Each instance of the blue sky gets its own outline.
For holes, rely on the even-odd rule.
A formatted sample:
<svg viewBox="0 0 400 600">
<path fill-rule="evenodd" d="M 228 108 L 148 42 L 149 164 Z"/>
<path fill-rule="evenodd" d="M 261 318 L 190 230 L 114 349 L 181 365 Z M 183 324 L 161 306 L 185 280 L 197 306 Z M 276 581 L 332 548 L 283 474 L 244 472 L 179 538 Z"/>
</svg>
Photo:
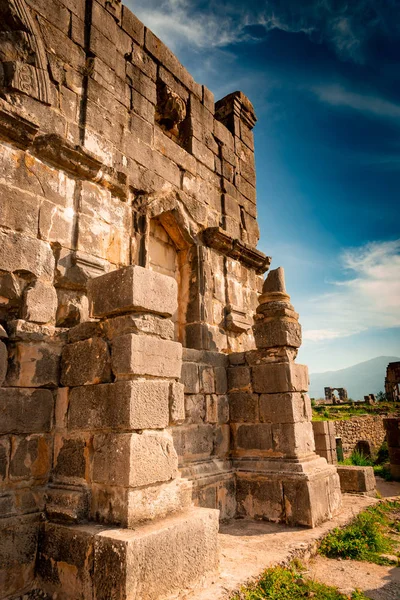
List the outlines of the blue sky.
<svg viewBox="0 0 400 600">
<path fill-rule="evenodd" d="M 242 90 L 253 101 L 258 119 L 255 129 L 258 207 L 261 236 L 259 248 L 273 258 L 273 267 L 284 266 L 288 291 L 303 324 L 304 340 L 298 359 L 309 365 L 311 372 L 340 369 L 380 355 L 400 355 L 400 0 L 253 0 L 246 2 L 235 0 L 135 0 L 126 4 L 172 49 L 198 82 L 206 84 L 214 93 L 216 100 L 235 90 Z"/>
</svg>

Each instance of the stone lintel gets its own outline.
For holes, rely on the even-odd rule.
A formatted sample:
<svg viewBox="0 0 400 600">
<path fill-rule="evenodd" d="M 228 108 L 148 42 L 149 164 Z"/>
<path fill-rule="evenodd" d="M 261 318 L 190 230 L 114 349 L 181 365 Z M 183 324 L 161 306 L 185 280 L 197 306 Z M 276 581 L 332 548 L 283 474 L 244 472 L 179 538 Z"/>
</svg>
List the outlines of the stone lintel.
<svg viewBox="0 0 400 600">
<path fill-rule="evenodd" d="M 88 287 L 88 294 L 92 316 L 98 318 L 106 317 L 131 312 L 144 312 L 171 317 L 177 309 L 177 283 L 172 277 L 135 265 L 113 271 L 90 281 Z"/>
<path fill-rule="evenodd" d="M 127 198 L 128 191 L 126 174 L 104 165 L 88 151 L 80 146 L 74 145 L 58 134 L 46 134 L 36 138 L 32 148 L 33 153 L 39 158 L 56 167 L 61 168 L 68 173 L 94 182 L 110 190 L 112 194 L 124 200 Z"/>
<path fill-rule="evenodd" d="M 39 126 L 32 116 L 28 114 L 24 111 L 15 107 L 0 99 L 0 138 L 12 143 L 22 149 L 26 149 L 32 144 L 39 129 Z"/>
<path fill-rule="evenodd" d="M 203 240 L 206 245 L 216 250 L 220 253 L 230 258 L 237 260 L 246 266 L 255 270 L 259 275 L 267 272 L 271 263 L 271 258 L 265 255 L 260 251 L 239 240 L 234 238 L 218 227 L 204 229 L 203 236 Z"/>
</svg>

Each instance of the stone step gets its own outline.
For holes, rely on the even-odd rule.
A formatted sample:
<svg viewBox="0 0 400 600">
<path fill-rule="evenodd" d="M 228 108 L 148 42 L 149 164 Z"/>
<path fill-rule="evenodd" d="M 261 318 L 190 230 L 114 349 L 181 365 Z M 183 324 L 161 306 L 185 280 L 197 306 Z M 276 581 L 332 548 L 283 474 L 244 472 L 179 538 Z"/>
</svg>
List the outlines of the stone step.
<svg viewBox="0 0 400 600">
<path fill-rule="evenodd" d="M 206 574 L 216 571 L 218 564 L 218 510 L 190 508 L 180 513 L 133 529 L 102 527 L 98 525 L 67 525 L 47 523 L 43 526 L 38 555 L 38 572 L 40 576 L 40 587 L 46 592 L 52 594 L 56 593 L 59 600 L 77 598 L 87 600 L 160 600 L 178 591 L 191 587 Z"/>
</svg>

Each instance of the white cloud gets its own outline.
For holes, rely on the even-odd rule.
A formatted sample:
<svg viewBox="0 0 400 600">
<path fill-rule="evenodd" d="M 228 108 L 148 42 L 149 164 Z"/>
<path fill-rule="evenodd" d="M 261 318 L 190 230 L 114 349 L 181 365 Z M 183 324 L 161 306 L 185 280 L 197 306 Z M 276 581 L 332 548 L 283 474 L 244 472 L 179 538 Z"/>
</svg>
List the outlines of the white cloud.
<svg viewBox="0 0 400 600">
<path fill-rule="evenodd" d="M 370 113 L 380 117 L 385 117 L 389 118 L 400 119 L 400 105 L 376 96 L 366 95 L 347 90 L 339 85 L 326 85 L 322 86 L 317 86 L 313 87 L 313 91 L 321 101 L 336 106 L 344 106 L 358 111 Z"/>
<path fill-rule="evenodd" d="M 400 239 L 392 241 L 370 243 L 362 247 L 347 249 L 342 253 L 340 260 L 344 273 L 350 276 L 348 280 L 336 281 L 327 284 L 332 288 L 329 292 L 311 300 L 307 306 L 303 321 L 306 325 L 303 338 L 310 342 L 349 336 L 373 328 L 385 328 L 400 327 Z"/>
<path fill-rule="evenodd" d="M 321 341 L 335 339 L 343 336 L 342 335 L 341 332 L 328 329 L 313 329 L 309 330 L 305 330 L 303 333 L 303 341 L 309 340 L 307 341 L 317 342 Z"/>
</svg>

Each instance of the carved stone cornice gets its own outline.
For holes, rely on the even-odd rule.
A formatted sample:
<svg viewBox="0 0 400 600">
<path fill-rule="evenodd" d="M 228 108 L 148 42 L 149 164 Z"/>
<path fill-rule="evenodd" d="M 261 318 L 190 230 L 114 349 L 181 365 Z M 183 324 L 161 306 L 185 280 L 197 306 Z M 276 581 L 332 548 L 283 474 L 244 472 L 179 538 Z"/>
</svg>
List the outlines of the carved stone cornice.
<svg viewBox="0 0 400 600">
<path fill-rule="evenodd" d="M 90 153 L 80 146 L 73 145 L 61 136 L 57 134 L 48 134 L 36 138 L 31 151 L 42 160 L 71 174 L 98 183 L 110 190 L 114 195 L 126 200 L 128 192 L 127 179 L 126 174 L 104 165 Z"/>
<path fill-rule="evenodd" d="M 215 104 L 215 118 L 225 124 L 229 123 L 229 119 L 234 116 L 240 119 L 250 130 L 253 129 L 257 120 L 253 106 L 249 99 L 241 92 L 237 90 L 237 92 L 232 93 L 222 99 Z"/>
<path fill-rule="evenodd" d="M 12 143 L 22 149 L 26 149 L 32 144 L 39 129 L 38 123 L 29 115 L 22 110 L 0 99 L 0 138 Z"/>
<path fill-rule="evenodd" d="M 214 249 L 220 253 L 226 256 L 237 260 L 246 266 L 255 270 L 258 274 L 262 274 L 268 271 L 272 258 L 267 256 L 260 251 L 237 239 L 230 236 L 222 229 L 218 227 L 204 229 L 202 236 L 204 243 L 209 247 Z"/>
</svg>

